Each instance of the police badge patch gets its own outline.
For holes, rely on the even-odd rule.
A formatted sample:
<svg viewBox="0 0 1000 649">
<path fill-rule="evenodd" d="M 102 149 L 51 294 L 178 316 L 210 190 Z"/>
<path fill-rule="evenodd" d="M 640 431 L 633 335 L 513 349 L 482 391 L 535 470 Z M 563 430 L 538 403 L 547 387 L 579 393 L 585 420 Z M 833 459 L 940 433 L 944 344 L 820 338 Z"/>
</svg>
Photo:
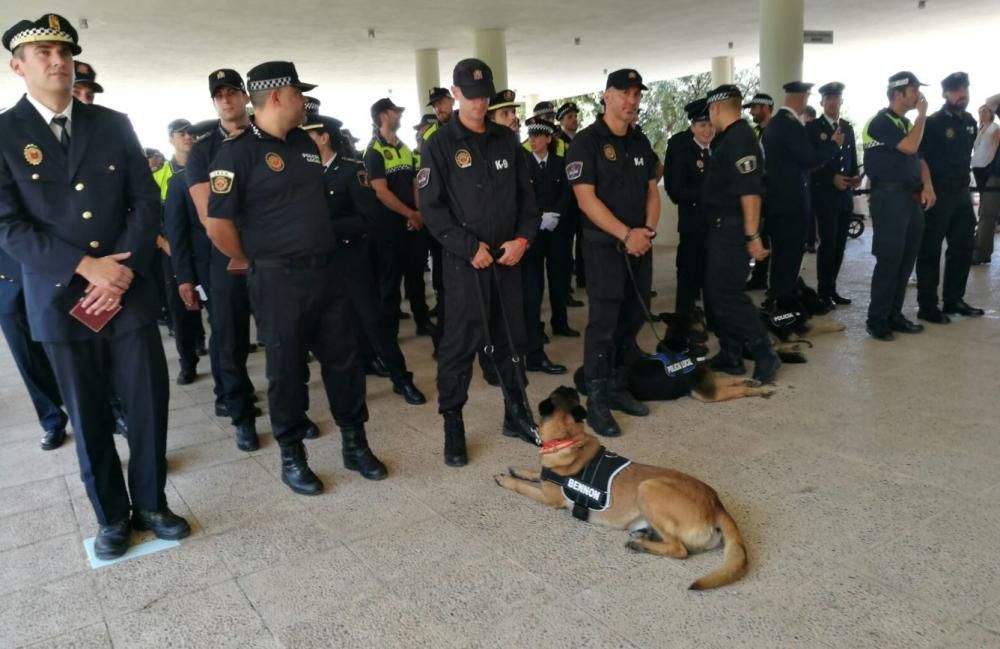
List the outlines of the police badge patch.
<svg viewBox="0 0 1000 649">
<path fill-rule="evenodd" d="M 954 129 L 949 127 L 945 131 L 945 135 L 947 139 L 953 139 L 955 136 L 955 131 Z"/>
<path fill-rule="evenodd" d="M 575 161 L 566 165 L 566 173 L 568 181 L 573 181 L 578 179 L 582 176 L 583 165 L 583 161 Z"/>
<path fill-rule="evenodd" d="M 455 154 L 454 158 L 457 165 L 461 168 L 469 168 L 472 164 L 472 157 L 469 151 L 465 149 L 459 149 Z"/>
<path fill-rule="evenodd" d="M 820 135 L 820 139 L 823 141 L 825 141 L 828 139 L 828 135 L 825 133 L 821 133 Z"/>
<path fill-rule="evenodd" d="M 617 156 L 614 146 L 610 144 L 605 144 L 603 148 L 603 153 L 606 159 L 610 161 L 615 161 Z"/>
<path fill-rule="evenodd" d="M 385 160 L 389 160 L 390 161 L 394 159 L 394 155 L 391 149 L 384 149 L 382 152 Z"/>
<path fill-rule="evenodd" d="M 357 177 L 360 185 L 366 188 L 370 187 L 370 183 L 366 171 L 363 169 L 359 169 L 357 172 Z"/>
<path fill-rule="evenodd" d="M 36 166 L 42 163 L 43 157 L 41 149 L 36 144 L 28 144 L 24 149 L 23 153 L 26 161 L 31 165 Z"/>
<path fill-rule="evenodd" d="M 212 192 L 216 194 L 226 194 L 230 192 L 235 176 L 233 172 L 222 170 L 215 170 L 210 172 L 210 184 Z"/>
<path fill-rule="evenodd" d="M 285 164 L 282 158 L 277 153 L 271 152 L 266 154 L 265 161 L 268 167 L 275 172 L 280 172 L 284 170 Z"/>
<path fill-rule="evenodd" d="M 431 168 L 423 168 L 419 170 L 416 176 L 417 189 L 422 189 L 426 187 L 429 183 L 431 172 Z"/>
<path fill-rule="evenodd" d="M 746 156 L 736 161 L 735 165 L 741 174 L 747 174 L 751 173 L 757 169 L 757 163 L 756 156 L 750 155 L 752 156 Z"/>
</svg>

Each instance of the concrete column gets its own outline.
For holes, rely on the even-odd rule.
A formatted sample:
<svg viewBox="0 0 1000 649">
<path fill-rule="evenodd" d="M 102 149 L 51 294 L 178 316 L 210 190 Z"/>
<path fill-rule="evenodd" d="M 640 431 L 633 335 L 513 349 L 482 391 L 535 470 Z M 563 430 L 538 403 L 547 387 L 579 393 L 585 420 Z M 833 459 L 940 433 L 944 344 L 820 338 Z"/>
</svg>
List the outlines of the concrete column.
<svg viewBox="0 0 1000 649">
<path fill-rule="evenodd" d="M 521 99 L 524 105 L 524 118 L 527 119 L 532 116 L 533 107 L 540 101 L 539 95 L 533 93 L 525 96 Z"/>
<path fill-rule="evenodd" d="M 430 49 L 418 49 L 415 53 L 415 67 L 417 83 L 418 103 L 416 104 L 424 114 L 432 112 L 432 108 L 426 106 L 428 98 L 428 91 L 433 87 L 440 86 L 440 76 L 438 51 L 435 47 Z"/>
<path fill-rule="evenodd" d="M 484 29 L 475 31 L 474 38 L 474 56 L 489 65 L 493 73 L 495 87 L 497 90 L 509 88 L 507 70 L 507 55 L 504 29 Z"/>
<path fill-rule="evenodd" d="M 761 91 L 772 95 L 778 104 L 783 93 L 782 86 L 787 82 L 801 79 L 803 63 L 804 0 L 760 0 L 760 43 L 759 41 Z"/>
<path fill-rule="evenodd" d="M 730 56 L 717 56 L 712 58 L 711 63 L 711 68 L 712 86 L 716 87 L 720 85 L 734 83 L 735 73 L 734 57 Z"/>
</svg>

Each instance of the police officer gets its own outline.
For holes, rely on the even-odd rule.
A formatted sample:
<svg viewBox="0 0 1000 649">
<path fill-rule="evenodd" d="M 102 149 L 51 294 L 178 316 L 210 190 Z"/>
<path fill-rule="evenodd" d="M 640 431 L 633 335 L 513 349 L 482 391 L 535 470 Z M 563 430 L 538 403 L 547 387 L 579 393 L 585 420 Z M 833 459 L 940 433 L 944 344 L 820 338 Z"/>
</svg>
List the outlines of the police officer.
<svg viewBox="0 0 1000 649">
<path fill-rule="evenodd" d="M 603 96 L 607 110 L 595 123 L 582 130 L 573 140 L 567 156 L 566 173 L 584 217 L 583 257 L 587 270 L 587 291 L 590 304 L 588 323 L 584 343 L 584 369 L 588 393 L 588 423 L 601 436 L 619 436 L 621 432 L 609 409 L 614 408 L 635 416 L 646 416 L 650 410 L 627 391 L 628 371 L 639 355 L 635 339 L 644 323 L 644 306 L 650 299 L 652 265 L 651 242 L 656 233 L 660 204 L 655 175 L 657 159 L 647 138 L 631 124 L 638 108 L 641 92 L 646 89 L 638 72 L 632 69 L 620 69 L 609 74 Z"/>
<path fill-rule="evenodd" d="M 432 108 L 434 121 L 432 126 L 428 127 L 418 139 L 425 140 L 431 137 L 437 130 L 451 119 L 454 106 L 454 99 L 449 90 L 445 88 L 435 87 L 428 91 L 429 100 L 426 106 Z"/>
<path fill-rule="evenodd" d="M 774 108 L 774 99 L 767 93 L 756 93 L 749 102 L 743 103 L 742 108 L 749 111 L 751 119 L 754 123 L 753 130 L 757 140 L 761 140 L 764 130 L 771 121 Z M 759 290 L 766 289 L 768 285 L 768 277 L 770 265 L 770 258 L 765 256 L 762 260 L 756 261 L 746 286 L 747 290 Z M 762 246 L 770 247 L 770 237 L 766 216 L 762 214 L 760 231 L 762 239 Z"/>
<path fill-rule="evenodd" d="M 685 108 L 691 127 L 674 135 L 668 141 L 665 157 L 665 188 L 669 197 L 678 207 L 678 226 L 679 240 L 676 257 L 677 281 L 675 312 L 680 315 L 692 316 L 703 289 L 707 251 L 706 242 L 708 223 L 702 202 L 701 190 L 705 172 L 710 155 L 710 146 L 715 133 L 708 115 L 706 101 L 702 98 L 686 104 Z"/>
<path fill-rule="evenodd" d="M 75 68 L 73 91 L 73 95 L 76 100 L 86 104 L 94 104 L 95 94 L 104 92 L 103 87 L 96 80 L 97 73 L 90 64 L 80 61 L 75 61 Z"/>
<path fill-rule="evenodd" d="M 373 348 L 389 370 L 394 392 L 402 396 L 407 403 L 414 405 L 426 403 L 426 398 L 413 383 L 413 374 L 407 371 L 405 360 L 397 341 L 377 304 L 374 276 L 369 270 L 371 266 L 368 250 L 368 235 L 380 209 L 367 177 L 363 163 L 344 156 L 345 144 L 339 132 L 340 124 L 336 119 L 311 114 L 303 127 L 317 145 L 324 168 L 327 203 L 332 217 L 337 241 L 333 267 L 336 276 L 344 281 L 360 325 L 360 333 Z"/>
<path fill-rule="evenodd" d="M 819 87 L 823 115 L 808 123 L 806 129 L 813 147 L 818 150 L 831 141 L 839 129 L 843 139 L 838 155 L 811 174 L 811 199 L 819 237 L 817 264 L 817 284 L 819 296 L 828 310 L 838 305 L 850 305 L 851 300 L 840 295 L 836 289 L 836 281 L 840 270 L 847 241 L 849 224 L 853 213 L 853 191 L 860 183 L 855 138 L 852 125 L 840 116 L 844 83 L 832 82 Z"/>
<path fill-rule="evenodd" d="M 419 263 L 421 274 L 420 289 L 411 286 L 408 295 L 418 335 L 432 335 L 434 326 L 430 319 L 423 288 L 422 273 L 428 254 L 426 232 L 409 238 L 406 232 L 420 232 L 423 228 L 423 221 L 417 208 L 413 182 L 415 173 L 413 153 L 397 136 L 403 109 L 397 106 L 388 98 L 381 98 L 373 104 L 370 111 L 373 123 L 376 129 L 364 155 L 365 166 L 372 186 L 383 209 L 377 221 L 371 249 L 372 259 L 377 280 L 380 307 L 387 317 L 394 335 L 399 336 L 400 284 L 406 267 Z"/>
<path fill-rule="evenodd" d="M 523 258 L 524 311 L 527 330 L 527 370 L 556 375 L 566 373 L 566 367 L 552 362 L 544 352 L 544 324 L 540 319 L 547 272 L 553 332 L 579 338 L 579 332 L 569 329 L 565 299 L 571 262 L 570 257 L 571 230 L 562 223 L 562 216 L 567 210 L 571 191 L 566 181 L 563 158 L 557 154 L 554 139 L 554 124 L 539 118 L 530 118 L 527 122 L 531 150 L 527 155 L 528 167 L 536 203 L 541 213 L 540 231 Z"/>
<path fill-rule="evenodd" d="M 452 92 L 460 105 L 457 114 L 426 143 L 417 180 L 421 210 L 431 233 L 442 244 L 446 303 L 442 337 L 438 350 L 439 410 L 444 418 L 444 460 L 450 466 L 464 466 L 468 461 L 462 410 L 467 400 L 473 357 L 489 340 L 495 352 L 505 397 L 504 434 L 534 440 L 530 414 L 526 409 L 523 368 L 513 362 L 514 355 L 523 352 L 525 332 L 519 261 L 538 232 L 540 221 L 530 184 L 525 157 L 515 135 L 508 129 L 485 119 L 494 90 L 492 70 L 478 59 L 464 59 L 454 67 Z"/>
<path fill-rule="evenodd" d="M 516 97 L 516 92 L 509 89 L 498 91 L 491 99 L 488 108 L 488 119 L 495 123 L 512 129 L 517 122 L 517 108 L 521 105 L 515 101 Z"/>
<path fill-rule="evenodd" d="M 809 188 L 811 171 L 836 156 L 843 141 L 843 133 L 837 130 L 816 149 L 810 142 L 802 117 L 812 84 L 795 81 L 784 84 L 785 102 L 770 121 L 761 138 L 764 154 L 766 196 L 763 207 L 771 239 L 770 271 L 768 297 L 776 314 L 795 311 L 796 293 L 808 229 L 808 219 L 811 214 Z"/>
<path fill-rule="evenodd" d="M 556 118 L 558 122 L 558 127 L 556 132 L 556 136 L 568 146 L 577 133 L 579 125 L 579 106 L 574 102 L 567 102 L 560 105 L 556 113 Z"/>
<path fill-rule="evenodd" d="M 756 308 L 744 291 L 746 269 L 750 256 L 759 262 L 769 254 L 761 242 L 759 219 L 763 189 L 761 151 L 752 129 L 740 116 L 741 91 L 734 85 L 721 85 L 710 92 L 706 100 L 710 119 L 716 131 L 702 189 L 703 205 L 709 218 L 708 251 L 705 280 L 705 298 L 722 349 L 711 361 L 712 368 L 732 374 L 744 374 L 743 349 L 747 349 L 755 362 L 753 378 L 762 383 L 772 383 L 780 364 Z"/>
<path fill-rule="evenodd" d="M 429 131 L 438 125 L 438 121 L 436 116 L 432 114 L 422 114 L 420 120 L 413 128 L 416 133 L 416 139 L 418 146 L 415 152 L 419 154 L 422 143 L 426 138 L 425 137 Z"/>
<path fill-rule="evenodd" d="M 932 208 L 936 200 L 927 163 L 919 158 L 919 148 L 925 129 L 927 102 L 918 88 L 923 85 L 912 72 L 902 71 L 889 77 L 887 92 L 890 105 L 876 114 L 864 127 L 862 136 L 865 172 L 871 180 L 871 216 L 875 230 L 871 249 L 877 261 L 872 277 L 870 304 L 867 317 L 867 331 L 873 338 L 883 341 L 893 341 L 893 332 L 920 333 L 924 326 L 912 322 L 902 314 L 906 286 L 914 267 L 924 228 L 924 209 Z M 904 115 L 915 108 L 919 114 L 912 124 Z"/>
<path fill-rule="evenodd" d="M 532 115 L 527 118 L 530 120 L 541 120 L 548 124 L 555 125 L 557 112 L 554 103 L 546 100 L 535 104 Z M 566 143 L 560 138 L 554 138 L 554 150 L 557 155 L 564 158 L 566 149 Z M 531 152 L 531 147 L 530 140 L 526 139 L 521 143 L 526 151 Z"/>
<path fill-rule="evenodd" d="M 969 79 L 965 72 L 956 72 L 946 77 L 941 84 L 945 105 L 926 119 L 925 133 L 920 145 L 920 153 L 929 169 L 937 201 L 925 214 L 925 227 L 916 266 L 918 285 L 918 319 L 941 324 L 949 322 L 948 314 L 967 316 L 983 316 L 984 310 L 969 305 L 963 300 L 971 262 L 975 233 L 975 218 L 969 190 L 969 172 L 972 149 L 978 129 L 977 121 L 967 112 Z M 941 243 L 946 239 L 948 243 L 946 255 L 943 288 L 943 312 L 938 307 L 938 287 L 940 271 Z"/>
<path fill-rule="evenodd" d="M 157 299 L 151 275 L 160 201 L 141 148 L 127 117 L 111 110 L 72 101 L 73 56 L 80 52 L 75 29 L 63 16 L 48 14 L 35 21 L 21 20 L 3 34 L 2 45 L 12 52 L 11 68 L 26 81 L 27 94 L 0 118 L 0 245 L 22 265 L 28 318 L 33 338 L 43 344 L 72 422 L 83 481 L 99 525 L 94 544 L 95 554 L 104 560 L 120 556 L 127 550 L 130 528 L 152 529 L 159 538 L 178 539 L 191 533 L 187 521 L 169 511 L 164 490 L 166 478 L 165 453 L 169 391 L 165 355 L 156 325 Z M 112 437 L 113 415 L 109 402 L 112 386 L 124 403 L 129 426 L 128 487 Z"/>
<path fill-rule="evenodd" d="M 246 367 L 250 346 L 250 304 L 246 275 L 236 267 L 231 270 L 232 261 L 215 246 L 209 246 L 207 279 L 201 275 L 202 285 L 208 291 L 211 334 L 209 350 L 215 384 L 215 415 L 221 417 L 229 417 L 235 429 L 235 444 L 240 450 L 251 451 L 260 448 L 254 419 L 262 413 L 255 405 L 254 386 L 249 377 Z M 248 97 L 242 76 L 233 69 L 217 69 L 208 75 L 208 88 L 219 120 L 209 133 L 199 138 L 190 152 L 184 174 L 189 194 L 196 212 L 199 231 L 196 236 L 207 235 L 209 187 L 209 166 L 226 138 L 237 135 L 249 126 L 250 120 L 247 111 Z M 178 281 L 178 291 L 184 304 L 194 304 L 196 283 Z M 316 437 L 319 430 L 312 426 L 306 437 Z M 178 199 L 178 208 L 183 203 Z"/>
<path fill-rule="evenodd" d="M 52 450 L 61 446 L 65 438 L 68 419 L 62 408 L 63 403 L 53 371 L 42 344 L 32 340 L 23 290 L 23 278 L 20 264 L 0 247 L 0 327 L 33 405 L 44 433 L 41 442 L 41 450 Z"/>
<path fill-rule="evenodd" d="M 572 272 L 568 280 L 566 304 L 570 307 L 583 307 L 584 303 L 573 295 L 572 277 L 575 273 L 578 286 L 582 288 L 585 284 L 585 273 L 582 255 L 582 230 L 581 215 L 574 196 L 571 192 L 571 200 L 567 212 L 561 217 L 561 224 L 568 225 L 571 231 L 571 258 Z M 574 102 L 566 102 L 560 106 L 556 113 L 556 117 L 559 123 L 555 136 L 562 141 L 567 148 L 578 132 L 579 124 L 579 106 Z"/>
<path fill-rule="evenodd" d="M 256 117 L 250 127 L 225 142 L 211 164 L 207 231 L 214 244 L 234 261 L 249 263 L 249 287 L 267 357 L 270 415 L 273 433 L 281 449 L 282 480 L 296 493 L 310 495 L 322 492 L 323 484 L 308 466 L 303 440 L 310 423 L 305 413 L 308 402 L 307 356 L 310 351 L 319 362 L 331 412 L 344 438 L 344 465 L 370 479 L 384 479 L 387 470 L 368 447 L 364 426 L 367 416 L 364 373 L 354 344 L 355 320 L 344 282 L 332 273 L 335 233 L 326 202 L 323 167 L 316 145 L 299 127 L 305 119 L 303 92 L 316 87 L 299 81 L 294 63 L 274 61 L 261 64 L 248 71 L 248 89 Z"/>
</svg>

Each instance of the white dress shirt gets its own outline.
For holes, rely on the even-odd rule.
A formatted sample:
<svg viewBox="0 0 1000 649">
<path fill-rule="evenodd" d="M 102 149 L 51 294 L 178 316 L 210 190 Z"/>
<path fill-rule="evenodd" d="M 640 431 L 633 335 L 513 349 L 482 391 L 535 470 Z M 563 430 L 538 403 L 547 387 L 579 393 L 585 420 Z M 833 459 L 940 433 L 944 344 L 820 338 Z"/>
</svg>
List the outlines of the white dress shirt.
<svg viewBox="0 0 1000 649">
<path fill-rule="evenodd" d="M 67 136 L 72 136 L 72 114 L 73 100 L 71 99 L 64 110 L 60 113 L 56 113 L 34 98 L 29 93 L 26 96 L 28 100 L 37 111 L 53 133 L 57 141 L 61 141 L 62 132 L 61 127 L 53 122 L 53 118 L 63 116 L 67 118 L 66 125 Z"/>
</svg>

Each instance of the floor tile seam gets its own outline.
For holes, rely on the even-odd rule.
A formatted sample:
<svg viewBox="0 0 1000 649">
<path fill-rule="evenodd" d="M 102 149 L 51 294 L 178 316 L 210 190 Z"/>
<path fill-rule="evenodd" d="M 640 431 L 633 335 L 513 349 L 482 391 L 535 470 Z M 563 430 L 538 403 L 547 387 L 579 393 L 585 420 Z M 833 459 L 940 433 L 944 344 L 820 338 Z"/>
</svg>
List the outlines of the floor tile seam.
<svg viewBox="0 0 1000 649">
<path fill-rule="evenodd" d="M 46 646 L 53 641 L 90 627 L 95 626 L 99 623 L 104 627 L 106 638 L 110 644 L 110 638 L 108 633 L 107 626 L 102 614 L 101 620 L 76 626 L 72 626 L 67 629 L 63 629 L 57 634 L 34 640 L 27 644 L 17 645 L 16 649 L 30 649 L 41 646 L 46 642 Z"/>
<path fill-rule="evenodd" d="M 25 515 L 52 508 L 64 503 L 69 504 L 72 513 L 72 506 L 73 496 L 69 493 L 68 489 L 64 485 L 65 495 L 65 500 L 53 500 L 46 503 L 43 503 L 38 506 L 23 510 L 0 516 L 0 525 L 6 519 L 11 517 Z M 35 482 L 40 482 L 43 480 L 39 480 Z M 76 526 L 79 527 L 78 521 Z M 47 480 L 53 479 L 49 477 Z"/>
<path fill-rule="evenodd" d="M 239 582 L 239 578 L 234 578 L 234 584 L 247 604 L 254 613 L 259 621 L 262 627 L 267 633 L 275 644 L 277 646 L 285 646 L 280 641 L 273 630 L 269 626 L 261 613 L 256 606 L 251 600 Z"/>
</svg>

